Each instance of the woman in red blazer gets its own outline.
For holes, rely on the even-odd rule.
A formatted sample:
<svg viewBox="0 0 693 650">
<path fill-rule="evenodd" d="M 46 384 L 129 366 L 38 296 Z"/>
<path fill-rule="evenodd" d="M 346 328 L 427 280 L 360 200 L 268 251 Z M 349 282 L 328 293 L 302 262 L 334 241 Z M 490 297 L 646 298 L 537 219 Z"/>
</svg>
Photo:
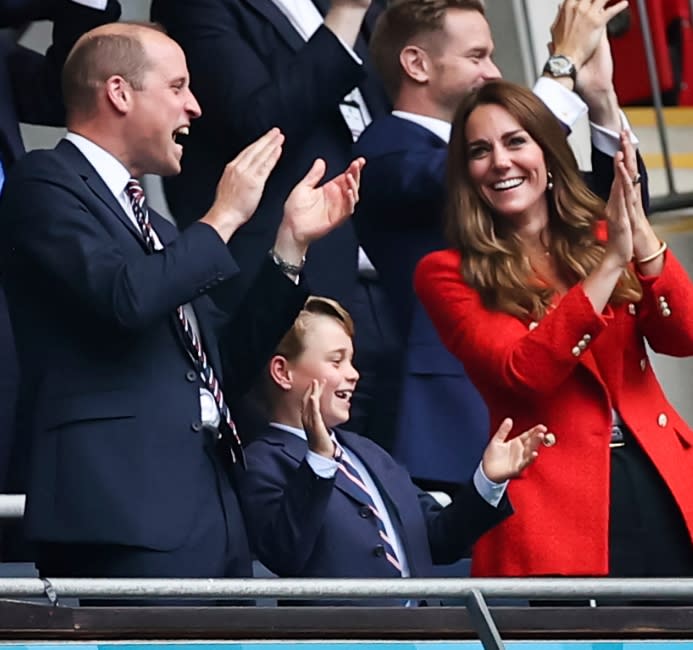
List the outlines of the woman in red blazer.
<svg viewBox="0 0 693 650">
<path fill-rule="evenodd" d="M 520 432 L 539 420 L 549 426 L 551 448 L 508 489 L 517 513 L 481 538 L 473 550 L 474 575 L 595 575 L 644 576 L 693 575 L 693 432 L 667 401 L 651 367 L 644 341 L 658 352 L 678 356 L 693 355 L 693 285 L 680 264 L 654 233 L 642 209 L 634 152 L 625 134 L 615 161 L 616 177 L 606 206 L 585 189 L 559 123 L 529 91 L 504 81 L 487 83 L 463 103 L 456 116 L 450 145 L 448 230 L 455 249 L 433 253 L 422 260 L 415 275 L 415 288 L 448 348 L 459 357 L 489 406 L 492 430 L 510 413 Z"/>
</svg>

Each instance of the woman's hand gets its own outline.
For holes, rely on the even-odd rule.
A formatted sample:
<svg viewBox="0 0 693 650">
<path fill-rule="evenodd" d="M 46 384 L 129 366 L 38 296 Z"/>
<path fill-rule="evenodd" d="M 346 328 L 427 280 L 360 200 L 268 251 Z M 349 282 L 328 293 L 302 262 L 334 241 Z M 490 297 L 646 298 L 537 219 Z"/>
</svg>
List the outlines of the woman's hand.
<svg viewBox="0 0 693 650">
<path fill-rule="evenodd" d="M 629 175 L 624 152 L 619 150 L 614 157 L 614 179 L 605 209 L 608 231 L 608 238 L 606 247 L 605 262 L 614 264 L 621 269 L 625 268 L 633 256 L 633 236 L 632 221 L 634 217 L 633 194 L 634 194 L 633 177 Z"/>
</svg>

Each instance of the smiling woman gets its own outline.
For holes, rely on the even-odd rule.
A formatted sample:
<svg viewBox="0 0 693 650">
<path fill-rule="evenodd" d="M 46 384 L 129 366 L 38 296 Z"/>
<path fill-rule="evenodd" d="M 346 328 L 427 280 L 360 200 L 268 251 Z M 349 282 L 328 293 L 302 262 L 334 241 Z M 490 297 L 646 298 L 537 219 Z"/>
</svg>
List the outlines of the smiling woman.
<svg viewBox="0 0 693 650">
<path fill-rule="evenodd" d="M 454 121 L 449 153 L 447 230 L 455 249 L 430 254 L 418 265 L 414 286 L 447 347 L 461 360 L 489 407 L 492 426 L 508 414 L 521 426 L 540 420 L 551 430 L 551 448 L 509 491 L 517 513 L 476 543 L 472 560 L 475 575 L 587 575 L 652 576 L 693 575 L 693 494 L 691 490 L 693 432 L 668 403 L 651 368 L 644 345 L 673 356 L 693 355 L 693 285 L 678 261 L 656 237 L 644 213 L 639 190 L 634 186 L 637 170 L 635 152 L 624 133 L 615 160 L 615 179 L 606 206 L 583 183 L 561 125 L 530 91 L 507 82 L 493 80 L 468 97 L 459 108 Z"/>
</svg>

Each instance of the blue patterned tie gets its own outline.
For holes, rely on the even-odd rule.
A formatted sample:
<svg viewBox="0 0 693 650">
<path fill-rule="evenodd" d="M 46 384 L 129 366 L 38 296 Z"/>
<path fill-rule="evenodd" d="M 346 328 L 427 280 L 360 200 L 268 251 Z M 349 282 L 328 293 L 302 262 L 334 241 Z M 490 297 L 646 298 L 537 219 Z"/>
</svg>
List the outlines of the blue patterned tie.
<svg viewBox="0 0 693 650">
<path fill-rule="evenodd" d="M 376 507 L 370 492 L 363 480 L 359 472 L 351 462 L 341 446 L 334 437 L 332 439 L 336 446 L 337 454 L 335 458 L 339 463 L 338 469 L 357 489 L 361 497 L 361 501 L 364 503 L 372 510 L 384 550 L 384 556 L 389 563 L 401 574 L 402 568 L 389 536 L 388 537 L 382 516 Z"/>
<path fill-rule="evenodd" d="M 205 386 L 213 396 L 222 421 L 226 423 L 231 434 L 228 447 L 234 464 L 239 460 L 245 468 L 245 459 L 240 438 L 226 402 L 220 385 L 210 364 L 202 345 L 185 313 L 183 307 L 179 306 L 176 310 L 177 320 L 184 334 L 185 341 Z M 131 202 L 134 214 L 146 245 L 150 252 L 154 252 L 156 244 L 153 228 L 150 221 L 143 188 L 137 179 L 130 179 L 126 186 L 126 192 Z"/>
</svg>

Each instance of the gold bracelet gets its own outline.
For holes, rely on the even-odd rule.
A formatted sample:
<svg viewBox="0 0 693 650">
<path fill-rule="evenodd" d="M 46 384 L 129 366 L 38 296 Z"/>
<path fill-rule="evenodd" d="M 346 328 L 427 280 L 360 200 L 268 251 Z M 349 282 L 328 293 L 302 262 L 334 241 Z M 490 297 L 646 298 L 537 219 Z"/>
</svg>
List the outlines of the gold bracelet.
<svg viewBox="0 0 693 650">
<path fill-rule="evenodd" d="M 636 264 L 641 265 L 652 261 L 664 254 L 668 247 L 666 242 L 660 240 L 660 247 L 653 253 L 645 257 L 640 259 L 636 259 Z"/>
</svg>

